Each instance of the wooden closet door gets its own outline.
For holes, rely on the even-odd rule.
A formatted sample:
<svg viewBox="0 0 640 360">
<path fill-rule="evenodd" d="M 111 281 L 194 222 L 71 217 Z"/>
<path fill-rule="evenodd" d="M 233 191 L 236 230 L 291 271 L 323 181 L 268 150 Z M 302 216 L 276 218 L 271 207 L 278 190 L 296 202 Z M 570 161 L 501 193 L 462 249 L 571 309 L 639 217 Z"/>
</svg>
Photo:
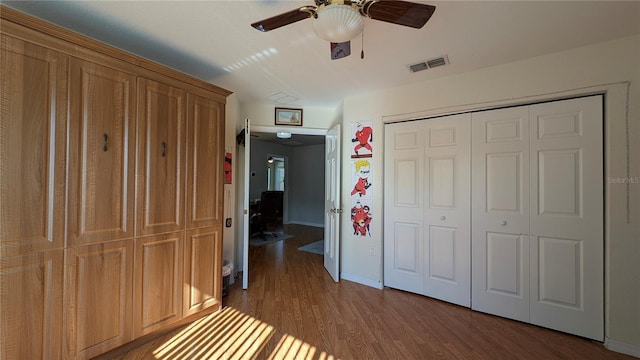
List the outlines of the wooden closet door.
<svg viewBox="0 0 640 360">
<path fill-rule="evenodd" d="M 6 257 L 0 259 L 0 283 L 3 287 L 0 293 L 0 359 L 60 359 L 60 352 L 62 325 L 63 257 L 63 250 L 59 249 L 20 256 Z"/>
<path fill-rule="evenodd" d="M 136 95 L 135 87 L 136 79 L 133 75 L 107 67 L 78 59 L 72 58 L 70 62 L 70 110 L 68 195 L 69 199 L 68 230 L 68 245 L 86 244 L 133 237 L 134 202 L 133 197 L 134 175 L 134 154 Z"/>
<path fill-rule="evenodd" d="M 151 236 L 135 239 L 135 261 L 134 318 L 134 336 L 138 337 L 153 331 L 182 318 L 183 280 L 183 247 L 184 231 L 174 233 Z"/>
<path fill-rule="evenodd" d="M 0 221 L 0 256 L 16 255 L 62 247 L 64 238 L 64 219 L 65 175 L 66 113 L 67 57 L 54 51 L 1 34 L 0 77 L 1 90 L 0 123 Z"/>
<path fill-rule="evenodd" d="M 136 236 L 171 232 L 184 229 L 184 185 L 186 138 L 186 92 L 182 90 L 151 80 L 138 78 L 138 107 L 137 132 L 138 136 L 137 151 L 138 155 L 137 176 Z"/>
<path fill-rule="evenodd" d="M 224 104 L 195 95 L 189 94 L 188 107 L 188 165 L 186 225 L 188 229 L 218 225 L 222 225 L 222 207 L 223 203 L 222 194 L 223 181 L 224 133 Z"/>
<path fill-rule="evenodd" d="M 64 327 L 64 358 L 83 359 L 91 358 L 133 340 L 132 308 L 133 292 L 133 241 L 116 241 L 102 244 L 75 247 L 65 250 L 65 279 L 64 302 L 65 306 Z"/>
<path fill-rule="evenodd" d="M 212 228 L 186 231 L 184 274 L 184 309 L 183 314 L 185 317 L 207 308 L 214 306 L 221 307 L 222 281 L 222 234 L 220 229 Z"/>
</svg>

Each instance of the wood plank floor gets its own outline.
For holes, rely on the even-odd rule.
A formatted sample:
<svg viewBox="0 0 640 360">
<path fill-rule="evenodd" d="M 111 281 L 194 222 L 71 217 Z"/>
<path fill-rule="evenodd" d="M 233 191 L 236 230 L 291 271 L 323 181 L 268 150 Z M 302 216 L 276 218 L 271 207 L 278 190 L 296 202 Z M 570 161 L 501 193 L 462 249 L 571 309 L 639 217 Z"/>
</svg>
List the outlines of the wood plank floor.
<svg viewBox="0 0 640 360">
<path fill-rule="evenodd" d="M 280 242 L 250 249 L 249 290 L 242 290 L 240 278 L 230 288 L 224 304 L 226 309 L 237 310 L 269 326 L 271 330 L 264 343 L 251 345 L 262 351 L 255 355 L 257 359 L 544 359 L 634 359 L 628 356 L 608 351 L 600 343 L 523 323 L 481 313 L 426 297 L 392 289 L 380 290 L 347 281 L 334 283 L 324 268 L 322 256 L 296 250 L 300 246 L 322 239 L 322 229 L 295 225 L 284 225 L 283 230 L 295 237 Z M 121 358 L 126 359 L 158 358 L 144 355 L 151 353 L 141 348 Z"/>
<path fill-rule="evenodd" d="M 551 359 L 631 359 L 631 357 L 608 351 L 600 343 L 538 327 L 481 313 L 426 297 L 391 289 L 380 290 L 347 281 L 335 284 L 324 268 L 322 256 L 298 251 L 298 247 L 322 238 L 322 229 L 286 224 L 283 231 L 296 236 L 282 242 L 261 247 L 250 247 L 249 290 L 243 291 L 239 280 L 233 285 L 225 304 L 264 321 L 275 328 L 275 333 L 258 358 L 267 359 L 280 349 L 276 347 L 283 337 L 290 336 L 315 348 L 313 358 L 320 359 L 323 353 L 341 359 Z"/>
</svg>

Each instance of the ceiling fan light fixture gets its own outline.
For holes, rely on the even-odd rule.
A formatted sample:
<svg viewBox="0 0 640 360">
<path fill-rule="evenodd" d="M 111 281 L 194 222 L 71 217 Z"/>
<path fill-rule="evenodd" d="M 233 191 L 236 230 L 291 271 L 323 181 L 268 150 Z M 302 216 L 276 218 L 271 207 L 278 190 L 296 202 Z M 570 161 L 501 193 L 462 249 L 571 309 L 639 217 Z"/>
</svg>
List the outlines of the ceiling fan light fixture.
<svg viewBox="0 0 640 360">
<path fill-rule="evenodd" d="M 320 6 L 317 11 L 317 15 L 313 20 L 313 29 L 317 36 L 324 40 L 331 42 L 338 43 L 349 41 L 361 33 L 364 25 L 363 18 L 358 9 L 352 6 L 340 3 L 335 3 L 324 6 Z"/>
<path fill-rule="evenodd" d="M 291 138 L 292 134 L 289 132 L 277 132 L 276 134 L 277 138 L 283 139 L 287 139 Z"/>
</svg>

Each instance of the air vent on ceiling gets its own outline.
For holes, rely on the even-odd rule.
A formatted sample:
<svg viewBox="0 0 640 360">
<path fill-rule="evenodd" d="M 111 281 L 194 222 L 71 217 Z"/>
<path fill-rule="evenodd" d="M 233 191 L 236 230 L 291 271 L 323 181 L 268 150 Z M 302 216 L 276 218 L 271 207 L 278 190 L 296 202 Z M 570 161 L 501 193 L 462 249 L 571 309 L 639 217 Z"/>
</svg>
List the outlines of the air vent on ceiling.
<svg viewBox="0 0 640 360">
<path fill-rule="evenodd" d="M 437 67 L 442 66 L 449 64 L 449 62 L 448 57 L 445 55 L 440 57 L 428 60 L 420 63 L 414 64 L 409 66 L 411 72 L 416 72 Z"/>
</svg>

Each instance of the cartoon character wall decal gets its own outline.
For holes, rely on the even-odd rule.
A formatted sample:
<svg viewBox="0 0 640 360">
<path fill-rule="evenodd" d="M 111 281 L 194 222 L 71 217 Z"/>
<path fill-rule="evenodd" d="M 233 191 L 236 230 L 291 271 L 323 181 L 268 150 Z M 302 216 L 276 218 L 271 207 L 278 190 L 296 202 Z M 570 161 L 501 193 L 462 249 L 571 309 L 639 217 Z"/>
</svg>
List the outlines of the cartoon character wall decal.
<svg viewBox="0 0 640 360">
<path fill-rule="evenodd" d="M 372 157 L 373 149 L 370 142 L 373 142 L 373 129 L 370 122 L 360 122 L 354 124 L 355 128 L 353 138 L 351 139 L 352 143 L 356 143 L 353 149 L 351 157 L 353 158 Z"/>
<path fill-rule="evenodd" d="M 351 193 L 352 196 L 357 194 L 361 197 L 367 195 L 367 189 L 372 185 L 368 179 L 370 175 L 371 167 L 369 160 L 360 160 L 355 162 L 355 171 L 357 178 L 357 180 Z"/>
<path fill-rule="evenodd" d="M 372 144 L 373 138 L 373 121 L 369 121 L 351 122 L 351 130 L 353 135 L 351 140 L 354 145 L 351 151 L 352 186 L 351 195 L 351 221 L 353 229 L 353 236 L 361 239 L 368 237 L 372 237 L 371 230 L 371 225 L 373 221 L 372 212 L 375 187 L 370 180 L 373 179 L 373 148 Z"/>
<path fill-rule="evenodd" d="M 351 218 L 353 226 L 354 231 L 354 235 L 367 236 L 371 237 L 370 224 L 372 219 L 370 211 L 370 207 L 366 205 L 363 206 L 358 200 L 351 210 Z"/>
</svg>

